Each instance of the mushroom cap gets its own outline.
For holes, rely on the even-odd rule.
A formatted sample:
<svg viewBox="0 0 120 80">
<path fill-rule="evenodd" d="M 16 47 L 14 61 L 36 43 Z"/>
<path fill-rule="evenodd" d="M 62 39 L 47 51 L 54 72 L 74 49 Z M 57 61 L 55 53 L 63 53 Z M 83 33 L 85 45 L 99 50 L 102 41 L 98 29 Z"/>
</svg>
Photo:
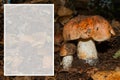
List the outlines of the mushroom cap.
<svg viewBox="0 0 120 80">
<path fill-rule="evenodd" d="M 103 17 L 96 15 L 94 16 L 90 16 L 84 17 L 80 19 L 80 18 L 79 16 L 72 19 L 64 26 L 63 31 L 63 36 L 65 41 L 69 40 L 73 40 L 81 38 L 82 39 L 87 39 L 91 38 L 96 41 L 103 41 L 108 39 L 112 36 L 110 35 L 115 35 L 115 33 L 108 21 L 103 18 Z"/>
<path fill-rule="evenodd" d="M 60 52 L 60 56 L 65 56 L 74 54 L 76 51 L 76 46 L 74 44 L 70 43 L 65 43 L 65 44 L 61 46 Z"/>
</svg>

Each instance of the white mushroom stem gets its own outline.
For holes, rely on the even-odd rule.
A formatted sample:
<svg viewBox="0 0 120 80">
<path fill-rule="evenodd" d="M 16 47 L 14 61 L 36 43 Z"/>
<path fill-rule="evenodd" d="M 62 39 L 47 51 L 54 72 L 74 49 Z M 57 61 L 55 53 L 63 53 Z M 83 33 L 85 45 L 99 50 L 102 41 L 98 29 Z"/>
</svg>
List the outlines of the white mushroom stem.
<svg viewBox="0 0 120 80">
<path fill-rule="evenodd" d="M 95 64 L 98 58 L 97 53 L 96 46 L 95 48 L 95 43 L 91 40 L 87 40 L 85 41 L 79 41 L 79 42 L 77 46 L 77 54 L 78 58 L 86 61 L 86 63 L 90 64 L 91 65 Z"/>
<path fill-rule="evenodd" d="M 70 70 L 68 69 L 72 66 L 73 56 L 71 55 L 67 55 L 69 56 L 64 56 L 62 62 L 63 68 L 66 70 Z"/>
</svg>

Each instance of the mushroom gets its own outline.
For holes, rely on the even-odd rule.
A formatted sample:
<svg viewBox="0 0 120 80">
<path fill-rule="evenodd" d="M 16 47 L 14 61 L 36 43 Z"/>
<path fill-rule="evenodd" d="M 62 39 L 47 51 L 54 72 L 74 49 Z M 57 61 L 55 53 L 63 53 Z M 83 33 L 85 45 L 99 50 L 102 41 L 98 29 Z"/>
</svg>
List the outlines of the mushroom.
<svg viewBox="0 0 120 80">
<path fill-rule="evenodd" d="M 79 16 L 72 19 L 66 24 L 65 25 L 63 29 L 63 35 L 64 41 L 74 40 L 78 39 L 79 41 L 77 47 L 77 52 L 78 58 L 86 61 L 86 63 L 89 63 L 91 65 L 95 64 L 96 60 L 98 59 L 97 55 L 97 51 L 95 45 L 96 44 L 92 41 L 94 40 L 99 42 L 104 41 L 110 39 L 111 36 L 114 35 L 115 35 L 115 33 L 108 21 L 103 18 L 103 17 L 96 15 L 95 16 L 91 16 L 81 17 Z"/>
<path fill-rule="evenodd" d="M 81 40 L 78 42 L 77 49 L 78 55 L 77 53 L 78 58 L 86 61 L 86 63 L 90 63 L 88 64 L 93 65 L 98 61 L 97 58 L 98 60 L 97 52 L 94 42 L 91 40 Z"/>
<path fill-rule="evenodd" d="M 73 54 L 76 52 L 76 46 L 74 44 L 70 43 L 66 43 L 62 45 L 60 51 L 60 56 L 63 56 L 63 59 L 61 64 L 62 64 L 64 69 L 66 70 L 70 70 L 69 69 L 72 65 L 73 58 Z"/>
</svg>

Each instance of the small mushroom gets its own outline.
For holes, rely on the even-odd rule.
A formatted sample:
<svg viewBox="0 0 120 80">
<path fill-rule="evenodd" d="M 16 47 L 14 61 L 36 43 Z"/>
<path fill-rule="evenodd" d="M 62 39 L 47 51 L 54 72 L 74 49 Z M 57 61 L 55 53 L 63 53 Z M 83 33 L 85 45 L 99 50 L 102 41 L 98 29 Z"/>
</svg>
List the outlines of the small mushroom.
<svg viewBox="0 0 120 80">
<path fill-rule="evenodd" d="M 70 70 L 68 69 L 72 66 L 73 56 L 73 55 L 76 51 L 76 46 L 74 44 L 70 43 L 66 43 L 63 45 L 62 46 L 60 50 L 60 56 L 63 56 L 62 64 L 64 69 L 66 70 Z"/>
<path fill-rule="evenodd" d="M 115 33 L 108 21 L 103 18 L 103 17 L 96 15 L 95 16 L 91 16 L 81 17 L 79 16 L 72 19 L 64 26 L 63 31 L 63 37 L 65 41 L 74 40 L 79 39 L 80 42 L 78 42 L 77 50 L 78 58 L 81 59 L 85 60 L 85 61 L 91 65 L 92 65 L 96 62 L 94 61 L 98 59 L 97 54 L 96 48 L 94 42 L 92 40 L 98 41 L 99 42 L 104 41 L 110 39 L 111 36 L 114 35 L 115 35 Z"/>
</svg>

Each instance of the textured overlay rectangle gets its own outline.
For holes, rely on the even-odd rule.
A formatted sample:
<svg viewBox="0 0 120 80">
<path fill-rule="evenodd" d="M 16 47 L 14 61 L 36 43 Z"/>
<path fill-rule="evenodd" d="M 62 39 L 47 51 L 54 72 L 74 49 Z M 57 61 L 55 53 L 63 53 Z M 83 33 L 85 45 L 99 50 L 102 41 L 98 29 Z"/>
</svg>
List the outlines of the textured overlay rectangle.
<svg viewBox="0 0 120 80">
<path fill-rule="evenodd" d="M 54 42 L 54 5 L 52 4 L 5 4 L 4 7 L 4 75 L 7 76 L 39 76 L 54 75 L 54 50 L 53 46 Z"/>
</svg>

